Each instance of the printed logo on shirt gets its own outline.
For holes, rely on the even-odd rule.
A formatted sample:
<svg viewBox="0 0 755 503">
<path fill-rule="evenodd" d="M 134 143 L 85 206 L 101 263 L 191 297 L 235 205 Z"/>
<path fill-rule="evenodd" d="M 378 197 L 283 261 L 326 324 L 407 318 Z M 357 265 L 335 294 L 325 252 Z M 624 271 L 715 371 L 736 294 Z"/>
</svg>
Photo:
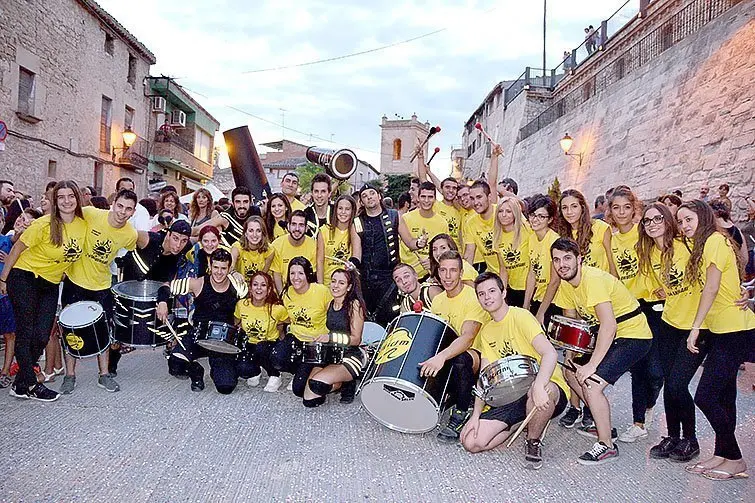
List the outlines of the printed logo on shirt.
<svg viewBox="0 0 755 503">
<path fill-rule="evenodd" d="M 346 261 L 349 257 L 349 252 L 347 244 L 343 241 L 332 253 L 332 257 L 342 261 Z M 331 261 L 331 263 L 336 264 L 341 264 L 337 261 Z M 330 244 L 333 245 L 332 241 Z"/>
<path fill-rule="evenodd" d="M 249 342 L 256 342 L 262 340 L 263 336 L 265 332 L 262 321 L 258 319 L 245 319 L 243 324 L 244 330 L 247 335 Z"/>
<path fill-rule="evenodd" d="M 63 244 L 63 252 L 64 262 L 71 263 L 77 261 L 80 257 L 83 252 L 82 248 L 78 245 L 78 239 L 73 238 Z"/>
<path fill-rule="evenodd" d="M 545 281 L 543 274 L 543 267 L 541 263 L 537 260 L 532 260 L 531 264 L 535 278 L 537 283 L 544 283 Z"/>
<path fill-rule="evenodd" d="M 521 251 L 514 249 L 512 245 L 504 245 L 501 249 L 501 254 L 508 269 L 524 267 L 524 264 L 521 260 Z"/>
<path fill-rule="evenodd" d="M 638 260 L 636 256 L 628 250 L 624 250 L 616 259 L 616 264 L 618 269 L 620 280 L 626 280 L 636 277 L 638 272 Z"/>
<path fill-rule="evenodd" d="M 578 313 L 583 320 L 589 324 L 593 326 L 599 326 L 599 321 L 596 317 L 586 310 L 586 308 L 582 306 L 577 306 L 576 309 Z"/>
<path fill-rule="evenodd" d="M 480 235 L 480 237 L 485 249 L 484 253 L 486 256 L 494 254 L 493 247 L 493 231 Z"/>
<path fill-rule="evenodd" d="M 99 263 L 107 265 L 110 263 L 110 259 L 112 255 L 112 242 L 109 240 L 97 240 L 92 250 L 88 255 L 88 257 Z"/>
<path fill-rule="evenodd" d="M 583 265 L 585 265 L 593 267 L 597 267 L 597 262 L 592 258 L 591 254 L 591 250 L 588 246 L 588 248 L 586 252 L 583 256 Z"/>
<path fill-rule="evenodd" d="M 489 347 L 496 352 L 499 356 L 499 358 L 505 358 L 512 355 L 518 354 L 514 350 L 509 340 L 495 340 L 488 343 Z"/>
<path fill-rule="evenodd" d="M 313 329 L 313 324 L 311 319 L 304 308 L 300 308 L 294 310 L 291 317 L 292 321 L 292 324 L 300 326 L 309 329 Z"/>
</svg>

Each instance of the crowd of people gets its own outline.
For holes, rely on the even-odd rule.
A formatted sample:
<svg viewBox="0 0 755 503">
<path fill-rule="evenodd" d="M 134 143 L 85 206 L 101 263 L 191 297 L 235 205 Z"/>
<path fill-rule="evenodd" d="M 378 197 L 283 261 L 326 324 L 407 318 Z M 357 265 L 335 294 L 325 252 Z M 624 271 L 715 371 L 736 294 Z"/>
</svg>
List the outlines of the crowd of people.
<svg viewBox="0 0 755 503">
<path fill-rule="evenodd" d="M 311 180 L 309 206 L 300 201 L 298 175 L 289 172 L 283 180 L 281 191 L 256 204 L 248 188 L 235 187 L 227 205 L 216 205 L 209 191 L 199 189 L 185 209 L 174 191 L 164 190 L 157 201 L 137 198 L 132 179 L 119 179 L 112 197 L 98 203 L 94 190 L 66 180 L 47 185 L 42 209 L 19 209 L 11 181 L 0 181 L 0 196 L 9 233 L 0 238 L 0 328 L 5 334 L 5 358 L 0 382 L 15 398 L 53 401 L 75 390 L 76 361 L 54 329 L 57 311 L 80 301 L 95 301 L 112 318 L 114 284 L 131 280 L 160 282 L 155 315 L 171 329 L 162 331 L 169 375 L 187 380 L 195 393 L 205 389 L 205 370 L 199 359 L 207 357 L 211 379 L 219 394 L 232 394 L 240 378 L 257 387 L 266 374 L 265 392 L 277 392 L 284 373 L 293 375 L 288 387 L 308 407 L 321 406 L 330 392 L 339 392 L 341 402 L 352 402 L 373 350 L 361 342 L 366 321 L 387 327 L 399 314 L 428 311 L 443 319 L 458 337 L 420 365 L 423 378 L 435 377 L 445 368 L 453 369 L 448 392 L 449 420 L 439 428 L 439 441 L 459 442 L 471 453 L 500 447 L 512 434 L 512 428 L 526 419 L 525 461 L 535 469 L 542 465 L 542 436 L 550 419 L 594 441 L 577 460 L 584 465 L 603 464 L 620 456 L 618 442 L 635 442 L 648 437 L 656 402 L 663 392 L 666 434 L 650 451 L 650 457 L 688 463 L 685 470 L 715 480 L 746 477 L 746 467 L 735 436 L 737 377 L 741 364 L 753 361 L 755 322 L 745 276 L 752 268 L 752 225 L 742 233 L 730 221 L 731 204 L 722 185 L 718 200 L 707 202 L 707 193 L 689 201 L 672 192 L 645 205 L 628 186 L 617 186 L 598 198 L 592 211 L 581 191 L 567 189 L 556 199 L 541 193 L 520 199 L 516 181 L 498 178 L 499 146 L 494 144 L 487 179 L 464 182 L 452 178 L 438 179 L 420 157 L 420 170 L 395 210 L 387 206 L 379 188 L 368 184 L 352 195 L 336 195 L 329 175 L 318 174 Z M 511 355 L 527 355 L 540 365 L 529 392 L 513 403 L 491 408 L 484 402 L 476 385 L 481 368 Z M 546 328 L 564 318 L 584 320 L 595 331 L 594 349 L 584 354 L 567 351 L 562 362 Z M 628 372 L 631 377 L 633 423 L 618 434 L 606 388 Z M 117 393 L 118 360 L 133 349 L 117 341 L 98 354 L 98 387 Z M 240 329 L 239 354 L 214 351 L 199 343 L 214 326 Z M 344 348 L 340 363 L 310 364 L 296 357 L 304 343 L 333 343 Z M 715 451 L 700 462 L 695 407 L 699 408 L 715 431 Z M 689 384 L 705 359 L 694 398 Z M 44 385 L 64 373 L 58 393 Z M 14 381 L 9 375 L 14 356 L 18 367 Z M 45 350 L 45 368 L 35 367 Z"/>
</svg>

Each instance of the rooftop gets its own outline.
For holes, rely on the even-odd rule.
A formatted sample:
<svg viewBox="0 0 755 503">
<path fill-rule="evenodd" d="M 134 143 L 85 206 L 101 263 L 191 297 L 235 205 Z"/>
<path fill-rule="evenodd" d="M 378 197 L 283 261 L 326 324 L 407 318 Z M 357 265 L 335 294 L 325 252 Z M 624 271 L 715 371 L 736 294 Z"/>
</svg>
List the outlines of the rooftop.
<svg viewBox="0 0 755 503">
<path fill-rule="evenodd" d="M 78 0 L 81 5 L 107 26 L 113 30 L 116 34 L 127 42 L 143 56 L 151 64 L 156 64 L 156 58 L 154 54 L 111 15 L 101 7 L 98 3 L 93 0 Z"/>
</svg>

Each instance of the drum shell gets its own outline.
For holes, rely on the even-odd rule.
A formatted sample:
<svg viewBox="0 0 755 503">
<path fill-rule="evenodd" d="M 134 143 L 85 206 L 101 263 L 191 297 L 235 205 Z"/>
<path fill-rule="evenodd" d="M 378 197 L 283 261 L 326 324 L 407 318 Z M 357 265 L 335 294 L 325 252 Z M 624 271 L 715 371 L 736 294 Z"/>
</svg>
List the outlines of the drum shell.
<svg viewBox="0 0 755 503">
<path fill-rule="evenodd" d="M 479 387 L 482 393 L 482 398 L 489 406 L 498 407 L 512 403 L 525 395 L 536 378 L 539 366 L 534 358 L 524 355 L 511 355 L 491 363 L 481 370 L 479 378 Z"/>
<path fill-rule="evenodd" d="M 211 322 L 199 322 L 195 328 L 195 340 L 198 345 L 210 351 L 227 354 L 237 354 L 241 352 L 240 345 L 238 341 L 238 337 L 244 337 L 244 334 L 239 332 L 235 326 L 220 322 L 209 321 Z"/>
<path fill-rule="evenodd" d="M 94 320 L 80 324 L 68 323 L 58 320 L 61 332 L 61 340 L 66 353 L 75 358 L 80 359 L 96 356 L 103 353 L 110 345 L 111 337 L 107 319 L 104 310 Z M 66 310 L 75 306 L 87 303 L 97 304 L 89 301 L 84 301 L 72 304 L 68 306 L 61 311 L 61 319 L 66 311 Z"/>
<path fill-rule="evenodd" d="M 302 358 L 302 363 L 309 364 L 325 365 L 332 364 L 338 364 L 342 363 L 346 346 L 341 344 L 317 342 L 300 342 Z"/>
<path fill-rule="evenodd" d="M 548 337 L 555 346 L 583 354 L 589 354 L 594 351 L 597 335 L 593 329 L 588 325 L 577 320 L 572 320 L 559 316 L 554 316 L 551 320 L 548 329 Z"/>
<path fill-rule="evenodd" d="M 169 332 L 167 328 L 157 317 L 157 289 L 162 285 L 158 282 L 149 281 L 126 281 L 113 286 L 111 290 L 115 301 L 113 339 L 132 346 L 156 347 L 168 343 L 165 339 L 158 335 L 157 331 Z M 172 299 L 168 303 L 168 310 L 172 310 Z M 137 293 L 126 293 L 130 290 Z"/>
</svg>

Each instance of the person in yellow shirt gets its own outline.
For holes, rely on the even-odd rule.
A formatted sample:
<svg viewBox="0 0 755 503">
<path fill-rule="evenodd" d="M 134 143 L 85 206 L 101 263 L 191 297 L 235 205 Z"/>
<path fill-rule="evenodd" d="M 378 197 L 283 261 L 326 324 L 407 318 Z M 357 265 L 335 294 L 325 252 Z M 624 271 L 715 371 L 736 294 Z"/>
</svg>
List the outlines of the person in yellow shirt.
<svg viewBox="0 0 755 503">
<path fill-rule="evenodd" d="M 461 220 L 460 237 L 461 245 L 459 248 L 463 253 L 466 249 L 465 233 L 464 228 L 466 221 L 475 214 L 470 193 L 470 185 L 466 183 L 461 183 L 458 190 L 457 195 L 458 208 L 460 213 Z M 476 248 L 472 264 L 478 272 L 484 270 L 485 264 L 484 258 L 479 248 Z"/>
<path fill-rule="evenodd" d="M 262 218 L 258 216 L 251 216 L 244 224 L 243 229 L 243 233 L 240 240 L 233 244 L 231 248 L 231 253 L 233 260 L 233 268 L 245 278 L 250 278 L 256 271 L 268 272 L 272 263 L 274 256 L 274 252 L 271 246 L 265 224 Z"/>
<path fill-rule="evenodd" d="M 401 216 L 399 228 L 399 234 L 406 245 L 416 256 L 417 260 L 413 262 L 405 254 L 402 260 L 413 265 L 419 276 L 423 278 L 430 274 L 430 262 L 428 257 L 429 253 L 426 246 L 419 247 L 415 250 L 413 246 L 416 239 L 424 236 L 424 244 L 440 233 L 449 233 L 447 220 L 433 210 L 436 201 L 435 186 L 430 182 L 424 182 L 419 186 L 418 208 L 411 211 Z"/>
<path fill-rule="evenodd" d="M 65 273 L 83 252 L 87 228 L 83 216 L 78 186 L 72 181 L 61 181 L 56 184 L 51 193 L 52 209 L 50 214 L 37 219 L 25 230 L 6 257 L 0 279 L 0 295 L 8 294 L 17 320 L 15 348 L 15 354 L 19 369 L 14 382 L 11 386 L 10 395 L 18 398 L 49 402 L 57 400 L 59 394 L 38 383 L 33 368 L 47 345 L 54 322 L 57 308 L 59 285 Z"/>
<path fill-rule="evenodd" d="M 611 229 L 609 224 L 599 219 L 592 219 L 589 206 L 583 194 L 577 190 L 569 189 L 562 192 L 559 204 L 559 232 L 562 237 L 567 237 L 577 241 L 584 259 L 584 265 L 595 267 L 613 273 L 608 257 L 611 253 L 610 246 Z"/>
<path fill-rule="evenodd" d="M 464 259 L 471 263 L 475 262 L 475 254 L 479 251 L 483 257 L 485 270 L 497 272 L 499 267 L 498 254 L 494 247 L 493 240 L 493 231 L 497 209 L 490 187 L 487 182 L 477 180 L 470 188 L 470 195 L 475 213 L 468 217 L 463 226 L 465 247 L 464 254 Z"/>
<path fill-rule="evenodd" d="M 419 176 L 420 182 L 426 182 L 428 177 L 435 187 L 442 195 L 442 201 L 434 201 L 433 211 L 443 217 L 446 221 L 448 225 L 448 232 L 452 237 L 457 245 L 457 249 L 463 249 L 462 228 L 462 220 L 466 213 L 459 205 L 457 198 L 459 187 L 459 183 L 454 177 L 447 177 L 441 181 L 430 169 L 428 165 L 424 163 L 424 153 L 420 150 L 418 155 L 419 163 Z"/>
<path fill-rule="evenodd" d="M 602 464 L 618 457 L 618 447 L 613 443 L 609 403 L 604 393 L 606 386 L 615 384 L 618 379 L 647 354 L 652 343 L 652 335 L 645 316 L 639 308 L 639 304 L 623 283 L 609 273 L 593 267 L 583 265 L 579 246 L 573 239 L 561 237 L 550 246 L 553 266 L 561 280 L 561 298 L 566 316 L 575 318 L 579 317 L 598 328 L 595 348 L 588 361 L 582 365 L 574 363 L 577 372 L 566 369 L 566 378 L 573 391 L 589 406 L 595 422 L 593 426 L 583 426 L 578 429 L 578 433 L 598 440 L 591 449 L 578 458 L 579 463 L 585 465 Z"/>
<path fill-rule="evenodd" d="M 288 270 L 288 265 L 293 258 L 300 256 L 305 258 L 312 264 L 318 264 L 318 258 L 317 245 L 315 240 L 305 234 L 306 230 L 306 217 L 303 211 L 297 210 L 292 213 L 288 226 L 288 234 L 281 236 L 274 240 L 271 246 L 274 252 L 274 257 L 272 262 L 271 269 L 273 271 L 276 287 L 279 292 L 283 292 L 283 277 Z"/>
<path fill-rule="evenodd" d="M 329 286 L 334 271 L 344 267 L 344 263 L 352 257 L 361 258 L 361 244 L 353 224 L 356 213 L 356 201 L 349 195 L 340 195 L 330 209 L 330 216 L 327 220 L 331 223 L 324 223 L 317 234 L 317 275 L 319 283 Z"/>
<path fill-rule="evenodd" d="M 280 193 L 275 193 L 267 201 L 266 206 L 265 217 L 266 230 L 272 241 L 288 233 L 288 222 L 290 221 L 292 210 L 289 201 L 286 196 Z"/>
<path fill-rule="evenodd" d="M 562 413 L 567 404 L 570 393 L 569 388 L 557 363 L 557 353 L 546 337 L 541 326 L 531 313 L 524 309 L 508 305 L 506 301 L 507 290 L 500 276 L 490 272 L 484 272 L 475 281 L 477 298 L 482 307 L 493 318 L 480 329 L 473 347 L 481 353 L 481 369 L 502 358 L 514 355 L 522 355 L 534 358 L 540 367 L 527 395 L 509 404 L 484 410 L 484 401 L 476 397 L 472 415 L 462 431 L 461 442 L 465 449 L 474 453 L 490 450 L 502 444 L 510 435 L 512 426 L 523 421 L 533 409 L 537 409 L 527 426 L 525 459 L 530 468 L 539 469 L 542 465 L 542 450 L 541 437 L 548 421 Z"/>
<path fill-rule="evenodd" d="M 499 270 L 500 276 L 507 286 L 507 305 L 523 308 L 529 267 L 529 240 L 531 232 L 523 216 L 521 203 L 516 197 L 508 196 L 500 199 L 497 209 L 496 219 L 494 225 L 493 240 L 499 262 Z"/>
<path fill-rule="evenodd" d="M 552 228 L 556 212 L 556 205 L 549 196 L 537 195 L 529 203 L 529 211 L 528 218 L 532 231 L 528 239 L 529 266 L 527 275 L 523 307 L 531 311 L 542 324 L 547 327 L 551 316 L 560 312 L 551 303 L 543 304 L 547 288 L 554 280 L 558 286 L 559 278 L 553 274 L 550 247 L 559 236 Z"/>
<path fill-rule="evenodd" d="M 430 242 L 428 247 L 430 251 L 429 260 L 430 258 L 430 270 L 431 274 L 429 280 L 440 285 L 440 280 L 438 276 L 438 261 L 440 256 L 447 251 L 451 250 L 459 252 L 455 242 L 449 234 L 442 233 L 435 236 Z M 478 274 L 471 263 L 464 260 L 463 264 L 462 281 L 466 286 L 474 287 L 474 281 Z"/>
<path fill-rule="evenodd" d="M 417 273 L 409 264 L 400 263 L 394 267 L 392 276 L 397 288 L 399 292 L 399 305 L 394 310 L 400 313 L 413 312 L 431 311 L 432 301 L 443 290 L 435 281 L 431 280 L 420 283 Z"/>
<path fill-rule="evenodd" d="M 285 308 L 281 303 L 275 290 L 272 278 L 265 271 L 254 271 L 248 279 L 249 291 L 247 298 L 238 301 L 235 308 L 234 315 L 237 325 L 241 327 L 244 335 L 243 349 L 238 361 L 239 373 L 242 377 L 247 375 L 247 383 L 251 388 L 259 385 L 261 377 L 261 370 L 263 367 L 268 376 L 268 382 L 262 391 L 269 392 L 276 392 L 281 386 L 280 371 L 275 368 L 272 362 L 271 355 L 276 343 L 283 335 L 284 324 L 288 319 L 288 314 Z"/>
<path fill-rule="evenodd" d="M 453 398 L 451 414 L 448 424 L 439 431 L 438 439 L 445 442 L 455 442 L 466 420 L 472 399 L 472 391 L 480 366 L 480 356 L 478 351 L 470 348 L 482 325 L 489 320 L 489 316 L 477 302 L 474 290 L 462 283 L 463 259 L 456 251 L 448 251 L 439 257 L 438 275 L 444 291 L 433 299 L 432 312 L 442 318 L 455 330 L 457 337 L 449 346 L 424 362 L 420 363 L 422 376 L 434 377 L 449 362 L 452 366 L 453 378 L 449 384 L 450 392 Z"/>
<path fill-rule="evenodd" d="M 287 199 L 292 212 L 298 210 L 304 211 L 306 207 L 301 201 L 296 198 L 299 187 L 299 176 L 294 172 L 287 172 L 281 181 L 281 191 Z"/>
</svg>

